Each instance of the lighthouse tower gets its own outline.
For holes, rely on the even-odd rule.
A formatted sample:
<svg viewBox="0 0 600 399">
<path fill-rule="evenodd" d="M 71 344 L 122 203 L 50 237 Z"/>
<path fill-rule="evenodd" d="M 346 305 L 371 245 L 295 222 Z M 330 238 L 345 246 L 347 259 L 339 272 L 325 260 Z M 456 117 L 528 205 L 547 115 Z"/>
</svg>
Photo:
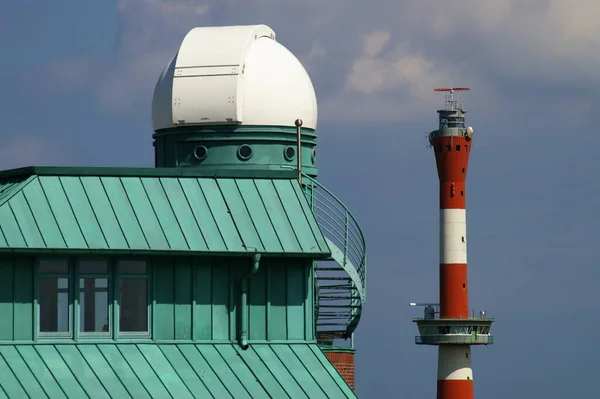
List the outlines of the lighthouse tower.
<svg viewBox="0 0 600 399">
<path fill-rule="evenodd" d="M 415 338 L 418 345 L 439 345 L 437 399 L 472 399 L 474 395 L 470 345 L 491 345 L 494 339 L 490 334 L 490 329 L 493 319 L 486 317 L 485 311 L 480 311 L 476 316 L 473 311 L 469 311 L 468 293 L 466 217 L 466 178 L 473 137 L 473 128 L 465 126 L 465 110 L 456 97 L 456 92 L 470 90 L 467 88 L 439 88 L 434 91 L 446 92 L 445 108 L 437 111 L 439 115 L 439 127 L 427 135 L 435 154 L 439 181 L 440 215 L 440 225 L 439 303 L 411 304 L 413 306 L 425 306 L 424 317 L 415 319 L 420 335 Z"/>
</svg>

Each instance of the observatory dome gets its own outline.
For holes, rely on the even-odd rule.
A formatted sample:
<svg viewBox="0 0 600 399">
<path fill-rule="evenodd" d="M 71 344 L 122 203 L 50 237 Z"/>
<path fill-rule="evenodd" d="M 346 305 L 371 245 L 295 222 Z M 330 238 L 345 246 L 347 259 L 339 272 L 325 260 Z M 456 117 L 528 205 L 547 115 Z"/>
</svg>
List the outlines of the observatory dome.
<svg viewBox="0 0 600 399">
<path fill-rule="evenodd" d="M 287 48 L 276 42 L 274 30 L 264 25 L 247 26 L 205 27 L 192 29 L 185 37 L 178 52 L 160 76 L 155 88 L 152 108 L 153 126 L 154 131 L 186 126 L 228 125 L 245 126 L 276 126 L 293 127 L 296 119 L 303 119 L 303 128 L 316 129 L 317 121 L 317 105 L 315 92 L 311 80 L 301 63 Z"/>
</svg>

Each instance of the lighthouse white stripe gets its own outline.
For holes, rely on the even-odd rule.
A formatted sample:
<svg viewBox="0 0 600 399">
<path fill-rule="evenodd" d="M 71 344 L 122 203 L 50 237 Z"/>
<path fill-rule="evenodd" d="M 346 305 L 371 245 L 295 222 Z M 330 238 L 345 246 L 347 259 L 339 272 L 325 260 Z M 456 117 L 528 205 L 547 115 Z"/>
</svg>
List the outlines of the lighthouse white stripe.
<svg viewBox="0 0 600 399">
<path fill-rule="evenodd" d="M 458 222 L 466 223 L 466 209 L 440 209 L 440 221 L 459 223 Z"/>
<path fill-rule="evenodd" d="M 466 212 L 466 209 L 442 209 L 440 212 L 440 263 L 445 264 L 467 264 Z"/>
<path fill-rule="evenodd" d="M 438 365 L 438 380 L 473 380 L 473 374 L 471 366 L 471 351 L 470 346 L 464 345 L 444 345 L 439 346 Z"/>
</svg>

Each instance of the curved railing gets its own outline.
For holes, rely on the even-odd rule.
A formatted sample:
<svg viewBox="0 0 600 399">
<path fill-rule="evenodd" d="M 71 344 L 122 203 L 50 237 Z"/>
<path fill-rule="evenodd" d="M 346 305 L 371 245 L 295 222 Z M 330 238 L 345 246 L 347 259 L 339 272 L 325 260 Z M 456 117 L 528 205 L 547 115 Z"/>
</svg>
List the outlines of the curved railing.
<svg viewBox="0 0 600 399">
<path fill-rule="evenodd" d="M 318 286 L 317 305 L 317 332 L 322 336 L 329 333 L 334 337 L 349 338 L 360 320 L 362 305 L 366 298 L 367 255 L 365 239 L 362 231 L 355 218 L 344 204 L 332 193 L 317 181 L 308 176 L 303 174 L 302 179 L 305 195 L 310 203 L 315 216 L 332 252 L 332 257 L 341 267 L 331 267 L 325 262 L 318 262 L 316 270 Z"/>
<path fill-rule="evenodd" d="M 313 208 L 318 223 L 327 239 L 328 239 L 342 251 L 344 265 L 349 264 L 353 265 L 360 279 L 360 293 L 362 301 L 366 300 L 367 251 L 366 250 L 366 244 L 363 233 L 358 223 L 355 218 L 346 206 L 332 193 L 315 179 L 303 174 L 302 181 L 304 186 L 308 188 L 305 192 L 307 197 Z"/>
</svg>

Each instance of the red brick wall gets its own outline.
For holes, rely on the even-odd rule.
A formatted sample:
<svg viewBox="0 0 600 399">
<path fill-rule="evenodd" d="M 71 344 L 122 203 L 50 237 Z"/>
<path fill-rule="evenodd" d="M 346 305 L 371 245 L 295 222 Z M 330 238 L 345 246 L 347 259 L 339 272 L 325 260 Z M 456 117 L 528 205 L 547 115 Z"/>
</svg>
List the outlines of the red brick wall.
<svg viewBox="0 0 600 399">
<path fill-rule="evenodd" d="M 354 353 L 342 352 L 329 352 L 325 349 L 324 351 L 327 357 L 334 366 L 352 389 L 355 390 L 355 376 L 354 357 Z"/>
</svg>

